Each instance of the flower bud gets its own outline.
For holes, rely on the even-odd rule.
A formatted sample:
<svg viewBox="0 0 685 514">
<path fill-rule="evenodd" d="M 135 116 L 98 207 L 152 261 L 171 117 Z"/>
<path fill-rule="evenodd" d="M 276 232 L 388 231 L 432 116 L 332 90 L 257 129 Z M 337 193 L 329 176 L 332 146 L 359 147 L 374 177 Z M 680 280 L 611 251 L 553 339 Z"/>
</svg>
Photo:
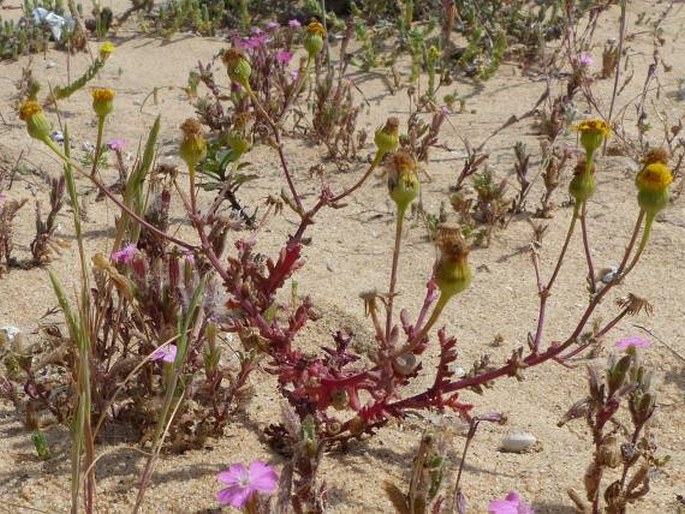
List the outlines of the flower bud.
<svg viewBox="0 0 685 514">
<path fill-rule="evenodd" d="M 99 56 L 102 61 L 106 61 L 110 55 L 115 49 L 115 45 L 110 42 L 105 42 L 102 46 L 99 51 Z"/>
<path fill-rule="evenodd" d="M 391 199 L 397 204 L 398 210 L 403 211 L 417 196 L 420 190 L 420 183 L 418 177 L 416 160 L 407 152 L 401 151 L 394 154 L 390 160 L 387 184 Z"/>
<path fill-rule="evenodd" d="M 204 159 L 206 155 L 206 143 L 200 123 L 194 119 L 187 119 L 180 127 L 183 133 L 183 139 L 180 145 L 179 152 L 180 156 L 185 162 L 191 168 Z"/>
<path fill-rule="evenodd" d="M 223 55 L 223 61 L 226 66 L 228 75 L 231 80 L 241 85 L 247 90 L 249 87 L 249 80 L 252 70 L 251 66 L 240 50 L 232 48 L 225 51 Z"/>
<path fill-rule="evenodd" d="M 661 162 L 655 162 L 645 166 L 637 175 L 635 182 L 638 189 L 638 204 L 648 215 L 654 215 L 666 207 L 669 201 L 669 195 L 668 186 L 673 182 L 673 177 L 671 172 L 667 165 Z"/>
<path fill-rule="evenodd" d="M 96 88 L 91 92 L 93 99 L 92 107 L 97 117 L 104 118 L 113 111 L 113 99 L 115 94 L 113 90 L 104 88 Z"/>
<path fill-rule="evenodd" d="M 43 141 L 48 138 L 52 129 L 52 124 L 45 116 L 39 103 L 35 101 L 27 101 L 20 106 L 20 119 L 26 122 L 27 131 L 32 138 Z"/>
<path fill-rule="evenodd" d="M 322 50 L 325 38 L 327 34 L 324 26 L 317 21 L 313 21 L 308 24 L 306 31 L 306 34 L 304 38 L 303 45 L 308 54 L 310 59 L 312 58 Z"/>
<path fill-rule="evenodd" d="M 439 254 L 433 268 L 434 279 L 442 295 L 451 296 L 464 290 L 470 285 L 472 278 L 472 272 L 468 264 L 468 258 L 469 248 L 461 233 L 458 225 L 442 224 L 437 227 L 436 242 Z"/>
<path fill-rule="evenodd" d="M 395 117 L 388 118 L 384 127 L 375 132 L 374 140 L 379 152 L 383 155 L 395 151 L 399 145 L 399 120 Z"/>
<path fill-rule="evenodd" d="M 596 187 L 596 181 L 594 177 L 594 164 L 588 171 L 586 161 L 582 160 L 579 162 L 574 170 L 574 175 L 569 185 L 569 192 L 574 199 L 579 203 L 586 201 L 594 194 Z"/>
<path fill-rule="evenodd" d="M 601 147 L 605 139 L 608 139 L 611 133 L 611 128 L 604 120 L 585 120 L 574 126 L 574 129 L 580 132 L 580 137 L 581 143 L 586 152 L 589 159 L 597 149 Z"/>
</svg>

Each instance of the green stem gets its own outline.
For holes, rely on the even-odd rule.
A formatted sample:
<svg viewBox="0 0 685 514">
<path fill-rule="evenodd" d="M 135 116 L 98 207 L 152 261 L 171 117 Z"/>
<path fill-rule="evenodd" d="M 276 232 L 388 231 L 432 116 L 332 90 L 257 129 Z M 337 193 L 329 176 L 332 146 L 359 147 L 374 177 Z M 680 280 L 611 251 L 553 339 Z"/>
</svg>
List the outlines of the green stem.
<svg viewBox="0 0 685 514">
<path fill-rule="evenodd" d="M 628 274 L 634 267 L 637 263 L 641 256 L 650 238 L 652 225 L 655 218 L 655 213 L 646 213 L 645 219 L 645 223 L 641 240 L 637 250 L 631 262 L 627 267 L 625 271 L 622 275 Z"/>
<path fill-rule="evenodd" d="M 397 274 L 399 262 L 399 258 L 401 247 L 401 242 L 403 225 L 407 207 L 406 205 L 402 206 L 398 206 L 394 248 L 393 252 L 392 265 L 388 297 L 386 324 L 386 332 L 385 336 L 386 342 L 390 342 L 390 334 L 392 327 L 392 319 L 394 299 L 397 279 Z"/>
<path fill-rule="evenodd" d="M 104 129 L 105 117 L 103 116 L 98 116 L 97 136 L 96 140 L 96 144 L 94 152 L 93 164 L 91 172 L 91 176 L 95 175 L 99 161 L 101 153 L 101 148 Z"/>
</svg>

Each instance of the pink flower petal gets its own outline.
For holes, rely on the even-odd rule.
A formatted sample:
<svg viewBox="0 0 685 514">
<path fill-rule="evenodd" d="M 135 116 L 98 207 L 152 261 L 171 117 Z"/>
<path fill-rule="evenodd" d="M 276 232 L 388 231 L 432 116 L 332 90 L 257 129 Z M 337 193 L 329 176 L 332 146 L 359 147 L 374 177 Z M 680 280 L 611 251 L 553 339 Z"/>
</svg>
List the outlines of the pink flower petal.
<svg viewBox="0 0 685 514">
<path fill-rule="evenodd" d="M 249 472 L 250 486 L 257 490 L 266 494 L 271 494 L 276 491 L 277 486 L 278 476 L 273 468 L 261 461 L 255 461 L 250 465 Z"/>
<path fill-rule="evenodd" d="M 167 345 L 156 349 L 150 356 L 150 360 L 154 361 L 161 360 L 165 362 L 172 363 L 175 361 L 177 353 L 177 346 L 173 345 Z"/>
<path fill-rule="evenodd" d="M 238 508 L 243 508 L 251 496 L 254 492 L 250 487 L 246 488 L 239 485 L 233 485 L 219 491 L 216 496 L 217 501 L 222 504 L 229 504 Z"/>
<path fill-rule="evenodd" d="M 638 336 L 630 336 L 616 342 L 615 344 L 616 348 L 621 349 L 626 349 L 630 347 L 642 347 L 646 348 L 651 346 L 651 342 L 642 338 Z"/>
</svg>

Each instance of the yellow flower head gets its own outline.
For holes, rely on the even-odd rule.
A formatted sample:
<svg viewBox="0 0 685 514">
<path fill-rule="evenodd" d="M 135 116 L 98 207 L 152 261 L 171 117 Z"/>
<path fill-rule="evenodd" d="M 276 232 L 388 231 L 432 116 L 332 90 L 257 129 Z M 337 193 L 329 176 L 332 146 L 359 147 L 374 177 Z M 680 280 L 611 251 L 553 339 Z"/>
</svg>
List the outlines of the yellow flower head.
<svg viewBox="0 0 685 514">
<path fill-rule="evenodd" d="M 104 118 L 113 111 L 113 100 L 115 93 L 113 90 L 105 88 L 94 88 L 91 93 L 93 98 L 92 107 L 97 116 Z"/>
<path fill-rule="evenodd" d="M 308 34 L 321 36 L 321 38 L 325 38 L 327 34 L 325 27 L 321 23 L 317 21 L 313 21 L 308 24 L 306 29 Z"/>
<path fill-rule="evenodd" d="M 115 50 L 115 45 L 110 42 L 105 42 L 100 49 L 99 54 L 100 59 L 104 60 L 103 61 L 107 59 L 111 53 Z"/>
<path fill-rule="evenodd" d="M 20 119 L 26 122 L 27 131 L 31 137 L 43 141 L 47 140 L 52 129 L 52 124 L 46 117 L 43 112 L 42 108 L 38 102 L 31 100 L 25 102 L 20 106 L 19 111 Z"/>
<path fill-rule="evenodd" d="M 585 120 L 580 122 L 573 127 L 574 129 L 582 134 L 589 134 L 600 135 L 603 137 L 608 138 L 611 134 L 611 128 L 605 121 L 601 120 Z"/>
<path fill-rule="evenodd" d="M 322 50 L 327 33 L 325 28 L 319 21 L 311 21 L 307 27 L 305 36 L 303 41 L 303 45 L 308 54 L 310 59 L 312 58 Z"/>
<path fill-rule="evenodd" d="M 671 171 L 667 165 L 661 162 L 654 162 L 644 167 L 638 174 L 636 177 L 636 185 L 639 190 L 645 190 L 655 192 L 660 192 L 665 190 L 673 181 L 673 177 Z"/>
<path fill-rule="evenodd" d="M 589 161 L 591 161 L 593 152 L 602 146 L 603 141 L 611 135 L 611 129 L 609 125 L 602 120 L 584 120 L 573 127 L 576 131 L 580 132 L 581 143 L 585 150 Z"/>
<path fill-rule="evenodd" d="M 26 101 L 21 105 L 19 111 L 21 121 L 26 121 L 30 119 L 34 115 L 43 112 L 41 105 L 35 101 Z"/>
</svg>

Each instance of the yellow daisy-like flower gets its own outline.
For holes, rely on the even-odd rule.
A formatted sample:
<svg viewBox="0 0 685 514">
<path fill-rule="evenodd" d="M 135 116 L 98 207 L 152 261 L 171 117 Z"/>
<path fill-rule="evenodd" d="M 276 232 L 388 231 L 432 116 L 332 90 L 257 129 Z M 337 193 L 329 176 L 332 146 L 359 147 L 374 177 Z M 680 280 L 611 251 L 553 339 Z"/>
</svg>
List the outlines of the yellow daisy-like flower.
<svg viewBox="0 0 685 514">
<path fill-rule="evenodd" d="M 110 42 L 105 42 L 102 46 L 99 51 L 99 55 L 102 60 L 106 60 L 109 56 L 115 49 L 115 45 Z"/>
<path fill-rule="evenodd" d="M 317 35 L 322 38 L 326 38 L 327 32 L 325 28 L 320 22 L 316 21 L 311 21 L 308 25 L 306 30 L 308 34 Z"/>
<path fill-rule="evenodd" d="M 35 101 L 26 101 L 21 105 L 19 111 L 21 121 L 26 121 L 31 118 L 35 114 L 42 113 L 43 109 L 39 103 Z"/>
<path fill-rule="evenodd" d="M 52 124 L 46 117 L 40 104 L 35 101 L 31 100 L 25 102 L 20 106 L 19 111 L 20 119 L 26 122 L 27 131 L 31 137 L 43 141 L 47 140 L 52 129 Z"/>
<path fill-rule="evenodd" d="M 580 133 L 581 142 L 588 156 L 592 156 L 593 152 L 602 146 L 603 141 L 611 135 L 611 128 L 604 120 L 584 120 L 577 124 L 573 128 Z"/>
<path fill-rule="evenodd" d="M 319 21 L 311 21 L 307 27 L 305 36 L 303 41 L 303 45 L 308 54 L 310 59 L 312 58 L 322 50 L 327 33 L 325 28 Z"/>
<path fill-rule="evenodd" d="M 664 190 L 672 183 L 673 179 L 672 173 L 668 166 L 661 162 L 654 162 L 644 167 L 638 174 L 636 177 L 636 185 L 639 190 L 645 190 L 655 192 L 659 192 Z"/>
<path fill-rule="evenodd" d="M 113 109 L 113 100 L 115 93 L 113 90 L 105 88 L 94 88 L 91 93 L 93 98 L 92 108 L 98 117 L 106 117 Z"/>
<path fill-rule="evenodd" d="M 668 187 L 672 183 L 673 179 L 671 171 L 667 165 L 661 162 L 654 162 L 645 166 L 637 175 L 635 181 L 638 191 L 637 200 L 640 207 L 648 216 L 648 220 L 651 219 L 668 205 L 670 197 Z"/>
</svg>

